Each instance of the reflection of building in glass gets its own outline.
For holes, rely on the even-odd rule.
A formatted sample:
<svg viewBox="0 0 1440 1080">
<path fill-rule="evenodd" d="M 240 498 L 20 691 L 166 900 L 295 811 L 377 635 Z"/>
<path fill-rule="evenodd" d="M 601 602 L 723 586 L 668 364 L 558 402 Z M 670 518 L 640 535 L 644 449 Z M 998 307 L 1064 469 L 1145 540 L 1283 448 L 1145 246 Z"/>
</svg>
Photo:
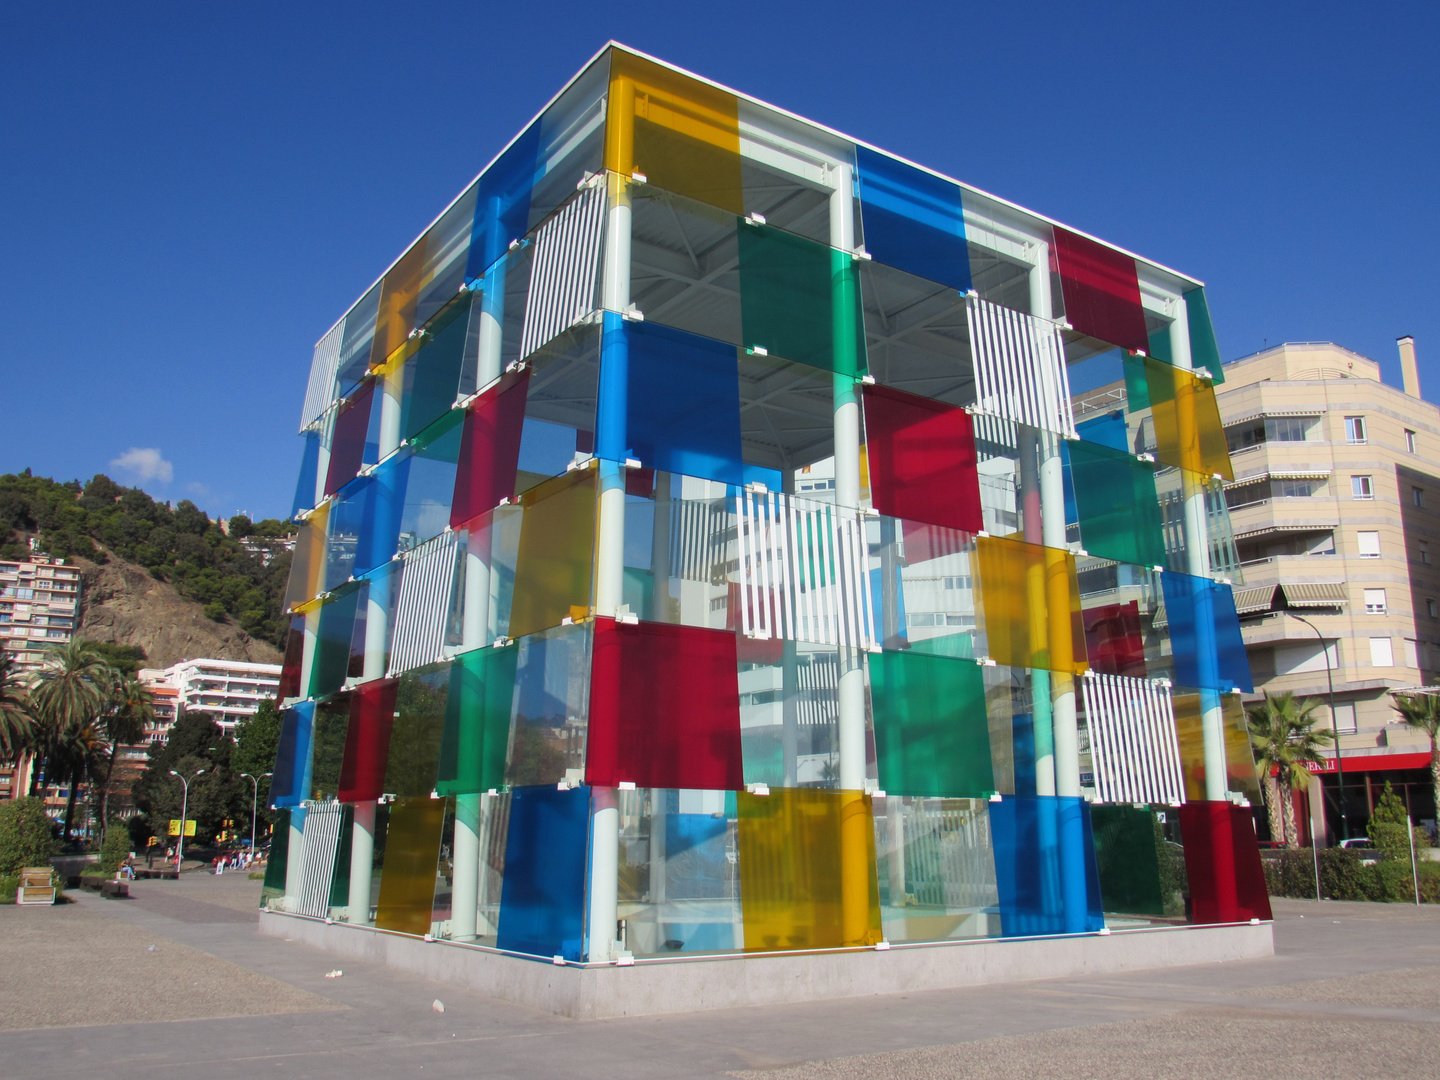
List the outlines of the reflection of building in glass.
<svg viewBox="0 0 1440 1080">
<path fill-rule="evenodd" d="M 280 689 L 286 721 L 271 794 L 287 813 L 265 888 L 269 907 L 541 957 L 606 962 L 630 955 L 773 951 L 1055 933 L 1184 918 L 1210 922 L 1269 915 L 1247 799 L 1256 786 L 1236 707 L 1250 680 L 1231 591 L 1235 560 L 1219 479 L 1232 475 L 1212 384 L 1221 371 L 1200 283 L 920 168 L 617 46 L 585 68 L 319 342 L 300 422 L 306 445 L 295 510 L 303 519 L 286 600 L 292 624 Z M 1108 395 L 1077 419 L 1070 380 Z"/>
</svg>

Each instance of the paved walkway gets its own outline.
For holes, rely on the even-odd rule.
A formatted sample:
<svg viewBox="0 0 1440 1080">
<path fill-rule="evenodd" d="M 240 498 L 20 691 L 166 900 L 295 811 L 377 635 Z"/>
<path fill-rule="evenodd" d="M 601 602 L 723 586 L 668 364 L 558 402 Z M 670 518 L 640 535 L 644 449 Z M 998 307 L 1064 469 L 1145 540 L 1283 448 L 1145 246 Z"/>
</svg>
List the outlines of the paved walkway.
<svg viewBox="0 0 1440 1080">
<path fill-rule="evenodd" d="M 129 903 L 83 894 L 74 906 L 51 909 L 0 909 L 0 1030 L 0 1075 L 72 1075 L 102 1067 L 107 1076 L 158 1080 L 199 1073 L 209 1080 L 258 1076 L 394 1080 L 398 1077 L 637 1079 L 740 1076 L 768 1080 L 1033 1080 L 1189 1078 L 1235 1080 L 1434 1077 L 1440 1070 L 1440 909 L 1327 902 L 1277 901 L 1277 957 L 1265 960 L 800 1005 L 580 1023 L 256 934 L 254 911 L 260 883 L 238 874 L 135 883 Z"/>
</svg>

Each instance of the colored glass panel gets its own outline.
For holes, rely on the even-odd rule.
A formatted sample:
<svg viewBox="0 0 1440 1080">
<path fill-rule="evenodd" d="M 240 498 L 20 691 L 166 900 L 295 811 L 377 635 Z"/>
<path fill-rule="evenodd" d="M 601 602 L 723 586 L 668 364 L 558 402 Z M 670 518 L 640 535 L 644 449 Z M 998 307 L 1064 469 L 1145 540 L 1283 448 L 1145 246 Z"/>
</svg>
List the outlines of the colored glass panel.
<svg viewBox="0 0 1440 1080">
<path fill-rule="evenodd" d="M 327 495 L 335 493 L 358 474 L 364 463 L 367 434 L 376 385 L 375 380 L 368 380 L 339 407 L 335 419 L 326 480 L 324 491 Z"/>
<path fill-rule="evenodd" d="M 649 468 L 737 485 L 743 483 L 736 348 L 652 322 L 630 323 L 607 311 L 601 370 L 601 404 L 595 450 L 601 457 L 621 461 L 633 457 Z M 619 393 L 624 393 L 624 404 L 610 404 Z"/>
<path fill-rule="evenodd" d="M 338 797 L 351 708 L 347 694 L 339 696 L 318 704 L 314 716 L 312 763 L 308 797 L 317 801 L 333 800 Z"/>
<path fill-rule="evenodd" d="M 1128 432 L 1124 411 L 1116 410 L 1109 413 L 1080 422 L 1075 427 L 1083 442 L 1101 446 L 1105 446 L 1118 451 L 1129 452 Z"/>
<path fill-rule="evenodd" d="M 1153 467 L 1125 453 L 1081 441 L 1065 443 L 1064 450 L 1072 475 L 1082 546 L 1091 555 L 1144 566 L 1165 565 L 1166 553 L 1161 515 Z"/>
<path fill-rule="evenodd" d="M 1218 694 L 1212 691 L 1174 695 L 1173 704 L 1176 720 L 1182 771 L 1188 800 L 1206 799 L 1206 768 L 1204 748 L 1203 713 L 1208 708 L 1220 709 L 1226 760 L 1225 790 L 1242 794 L 1254 804 L 1259 806 L 1261 794 L 1253 750 L 1242 703 L 1238 694 Z"/>
<path fill-rule="evenodd" d="M 433 902 L 436 891 L 440 851 L 447 800 L 424 797 L 400 797 L 390 807 L 375 924 L 378 928 L 422 936 L 431 931 Z"/>
<path fill-rule="evenodd" d="M 736 638 L 732 632 L 657 623 L 624 624 L 604 617 L 595 621 L 585 782 L 606 788 L 628 780 L 640 787 L 730 789 L 743 787 Z"/>
<path fill-rule="evenodd" d="M 323 604 L 318 611 L 319 625 L 312 662 L 308 696 L 318 698 L 338 691 L 343 685 L 349 673 L 356 616 L 362 590 L 353 585 Z"/>
<path fill-rule="evenodd" d="M 865 371 L 863 322 L 853 256 L 775 228 L 746 221 L 738 232 L 743 337 L 747 349 L 763 348 L 771 355 L 857 377 Z"/>
<path fill-rule="evenodd" d="M 1070 552 L 1003 538 L 983 537 L 976 542 L 985 637 L 990 657 L 1003 665 L 1078 673 L 1087 667 L 1074 556 Z"/>
<path fill-rule="evenodd" d="M 528 636 L 519 641 L 515 673 L 511 748 L 504 781 L 512 787 L 559 783 L 570 770 L 582 771 L 585 763 L 585 740 L 589 703 L 592 624 L 586 623 L 557 627 Z"/>
<path fill-rule="evenodd" d="M 365 482 L 346 492 L 341 501 L 356 500 L 356 510 L 345 510 L 355 536 L 353 570 L 356 575 L 370 572 L 388 563 L 397 552 L 411 463 L 410 455 L 402 453 L 391 457 L 375 468 Z"/>
<path fill-rule="evenodd" d="M 304 447 L 290 516 L 292 520 L 298 519 L 300 514 L 312 508 L 315 503 L 316 486 L 318 478 L 318 463 L 321 439 L 320 431 L 311 430 L 303 433 Z"/>
<path fill-rule="evenodd" d="M 1241 690 L 1248 693 L 1254 690 L 1231 587 L 1206 578 L 1167 571 L 1161 577 L 1174 660 L 1174 680 L 1179 686 L 1220 691 Z"/>
<path fill-rule="evenodd" d="M 445 724 L 441 744 L 436 791 L 442 795 L 476 794 L 504 786 L 519 647 L 512 645 L 479 649 L 459 655 L 452 661 L 446 703 Z"/>
<path fill-rule="evenodd" d="M 1054 231 L 1053 251 L 1063 293 L 1066 319 L 1078 332 L 1122 348 L 1144 352 L 1149 345 L 1145 314 L 1142 306 L 1137 273 L 1133 257 L 1057 226 Z"/>
<path fill-rule="evenodd" d="M 1184 293 L 1191 350 L 1191 364 L 1193 368 L 1208 370 L 1215 386 L 1225 382 L 1224 370 L 1204 289 L 1200 287 Z"/>
<path fill-rule="evenodd" d="M 447 690 L 451 671 L 449 663 L 413 670 L 400 677 L 396 695 L 395 717 L 391 729 L 384 783 L 385 793 L 402 796 L 428 796 L 435 788 L 445 722 Z"/>
<path fill-rule="evenodd" d="M 503 256 L 511 242 L 524 236 L 529 227 L 530 210 L 541 138 L 541 123 L 537 121 L 528 128 L 487 168 L 478 181 L 473 229 L 466 273 L 466 280 L 474 281 Z"/>
<path fill-rule="evenodd" d="M 465 415 L 455 482 L 454 500 L 450 511 L 450 526 L 456 528 L 514 496 L 529 377 L 528 369 L 502 377 L 501 381 L 481 394 Z"/>
<path fill-rule="evenodd" d="M 739 137 L 738 100 L 732 94 L 619 49 L 611 51 L 606 137 L 605 167 L 626 177 L 639 171 L 652 185 L 740 214 L 744 214 Z"/>
<path fill-rule="evenodd" d="M 875 384 L 863 387 L 866 456 L 874 507 L 884 515 L 974 532 L 984 529 L 972 419 L 964 410 Z"/>
<path fill-rule="evenodd" d="M 416 305 L 424 269 L 425 253 L 423 241 L 412 246 L 387 272 L 382 282 L 370 359 L 371 370 L 383 366 L 395 351 L 405 345 L 415 325 Z"/>
<path fill-rule="evenodd" d="M 1178 808 L 1192 911 L 1192 921 L 1197 924 L 1244 922 L 1254 919 L 1269 920 L 1272 916 L 1251 810 L 1225 802 L 1189 801 Z"/>
<path fill-rule="evenodd" d="M 326 544 L 326 560 L 321 584 L 325 591 L 333 591 L 348 582 L 356 573 L 356 561 L 365 533 L 365 518 L 374 485 L 372 478 L 362 477 L 348 486 L 330 504 Z"/>
<path fill-rule="evenodd" d="M 310 784 L 311 746 L 315 703 L 307 700 L 281 712 L 282 719 L 276 759 L 270 786 L 270 802 L 272 807 L 297 807 L 308 797 Z"/>
<path fill-rule="evenodd" d="M 1088 663 L 1092 670 L 1106 674 L 1142 678 L 1147 677 L 1145 647 L 1138 601 L 1130 600 L 1125 602 L 1087 607 L 1082 611 Z"/>
<path fill-rule="evenodd" d="M 1212 384 L 1188 372 L 1148 357 L 1126 356 L 1125 361 L 1127 409 L 1132 415 L 1148 408 L 1151 415 L 1156 457 L 1162 462 L 1205 476 L 1218 475 L 1227 480 L 1234 480 L 1225 436 Z"/>
<path fill-rule="evenodd" d="M 985 797 L 995 790 L 991 758 L 983 672 L 975 662 L 909 652 L 882 652 L 869 655 L 869 671 L 879 785 L 887 794 L 952 797 Z"/>
<path fill-rule="evenodd" d="M 544 482 L 522 495 L 523 513 L 508 634 L 518 638 L 559 624 L 566 618 L 581 618 L 589 613 L 596 512 L 596 469 L 587 468 Z"/>
<path fill-rule="evenodd" d="M 262 884 L 262 907 L 283 897 L 285 892 L 285 883 L 288 867 L 288 846 L 291 809 L 275 809 L 272 824 L 272 836 Z"/>
<path fill-rule="evenodd" d="M 972 285 L 960 190 L 958 185 L 864 147 L 856 147 L 857 178 L 866 250 L 879 262 L 965 293 Z"/>
<path fill-rule="evenodd" d="M 1082 798 L 1070 796 L 1008 796 L 989 805 L 1003 936 L 1009 937 L 1093 932 L 1103 928 L 1099 879 L 1096 867 L 1089 806 Z"/>
<path fill-rule="evenodd" d="M 766 951 L 873 945 L 882 938 L 875 860 L 875 841 L 870 796 L 859 792 L 772 788 L 767 796 L 737 792 L 739 865 L 745 950 Z"/>
<path fill-rule="evenodd" d="M 1093 805 L 1090 810 L 1092 823 L 1097 871 L 1103 910 L 1107 912 L 1159 916 L 1167 914 L 1166 899 L 1162 893 L 1159 847 L 1164 841 L 1153 811 L 1147 808 L 1116 805 Z"/>
<path fill-rule="evenodd" d="M 891 793 L 875 801 L 875 827 L 880 903 L 885 940 L 891 942 L 954 940 L 999 936 L 1001 928 L 997 914 L 998 896 L 988 817 L 988 803 L 982 799 L 901 798 Z"/>
<path fill-rule="evenodd" d="M 292 609 L 310 601 L 318 594 L 326 559 L 326 538 L 329 506 L 321 506 L 306 518 L 299 528 L 285 597 L 285 608 Z"/>
<path fill-rule="evenodd" d="M 337 797 L 343 802 L 376 801 L 385 791 L 384 782 L 392 728 L 395 716 L 398 682 L 393 679 L 380 679 L 360 684 L 350 695 L 350 713 Z"/>
<path fill-rule="evenodd" d="M 457 398 L 465 359 L 472 306 L 478 306 L 479 298 L 466 295 L 452 298 L 450 302 L 425 329 L 422 343 L 414 355 L 404 363 L 400 427 L 402 438 L 412 439 L 449 410 Z"/>
<path fill-rule="evenodd" d="M 497 938 L 497 948 L 545 957 L 562 956 L 569 961 L 583 959 L 585 890 L 591 790 L 585 786 L 564 790 L 549 786 L 513 788 L 511 795 Z"/>
<path fill-rule="evenodd" d="M 300 679 L 303 660 L 305 616 L 290 616 L 276 697 L 277 705 L 287 699 L 301 697 Z"/>
</svg>

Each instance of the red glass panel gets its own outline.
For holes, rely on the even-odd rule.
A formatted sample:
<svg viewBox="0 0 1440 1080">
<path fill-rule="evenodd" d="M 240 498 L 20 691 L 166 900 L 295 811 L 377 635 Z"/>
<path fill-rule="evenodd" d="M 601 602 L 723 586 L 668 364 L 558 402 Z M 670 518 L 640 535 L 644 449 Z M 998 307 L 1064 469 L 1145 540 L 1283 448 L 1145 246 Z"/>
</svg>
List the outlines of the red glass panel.
<svg viewBox="0 0 1440 1080">
<path fill-rule="evenodd" d="M 1066 319 L 1076 331 L 1119 347 L 1139 351 L 1148 351 L 1148 336 L 1134 259 L 1130 256 L 1087 238 L 1057 227 L 1054 231 L 1054 261 L 1061 279 Z"/>
<path fill-rule="evenodd" d="M 922 397 L 878 385 L 864 386 L 866 448 L 874 508 L 884 515 L 976 532 L 983 528 L 972 418 L 964 410 Z"/>
<path fill-rule="evenodd" d="M 333 494 L 357 475 L 362 467 L 367 433 L 376 382 L 370 379 L 340 407 L 336 417 L 325 487 L 326 494 Z"/>
<path fill-rule="evenodd" d="M 1191 801 L 1180 806 L 1180 821 L 1187 875 L 1192 903 L 1192 921 L 1196 924 L 1242 922 L 1255 918 L 1269 920 L 1272 916 L 1251 810 L 1225 802 Z"/>
<path fill-rule="evenodd" d="M 452 529 L 499 505 L 502 499 L 513 498 L 529 379 L 529 368 L 503 377 L 499 383 L 482 394 L 469 408 L 464 421 L 450 523 Z"/>
<path fill-rule="evenodd" d="M 381 679 L 358 685 L 351 695 L 349 723 L 340 777 L 338 799 L 345 802 L 366 801 L 378 799 L 383 792 L 391 732 L 396 706 L 398 681 L 394 679 Z"/>
<path fill-rule="evenodd" d="M 641 787 L 739 790 L 743 786 L 736 635 L 726 631 L 658 623 L 621 624 L 603 617 L 595 621 L 587 750 L 586 783 L 610 787 L 627 780 Z"/>
<path fill-rule="evenodd" d="M 1091 668 L 1104 674 L 1144 678 L 1146 674 L 1143 636 L 1137 601 L 1084 609 L 1083 614 L 1087 653 Z"/>
<path fill-rule="evenodd" d="M 301 697 L 300 678 L 303 660 L 305 616 L 291 616 L 287 635 L 276 701 L 277 705 L 286 699 Z"/>
</svg>

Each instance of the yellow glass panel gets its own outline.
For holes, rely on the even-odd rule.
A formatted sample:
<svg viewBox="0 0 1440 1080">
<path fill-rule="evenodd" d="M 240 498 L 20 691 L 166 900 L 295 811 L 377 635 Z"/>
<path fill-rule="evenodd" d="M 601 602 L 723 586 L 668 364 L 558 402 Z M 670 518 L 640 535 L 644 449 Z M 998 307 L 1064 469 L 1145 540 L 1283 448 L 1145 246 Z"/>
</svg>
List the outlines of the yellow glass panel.
<svg viewBox="0 0 1440 1080">
<path fill-rule="evenodd" d="M 1240 695 L 1206 692 L 1178 695 L 1173 698 L 1179 741 L 1181 763 L 1188 800 L 1197 801 L 1206 799 L 1204 748 L 1202 713 L 1204 699 L 1219 700 L 1223 713 L 1227 777 L 1226 790 L 1243 794 L 1255 805 L 1259 805 L 1261 798 L 1260 785 Z"/>
<path fill-rule="evenodd" d="M 589 613 L 596 517 L 597 470 L 588 468 L 549 480 L 525 492 L 521 499 L 523 510 L 508 635 L 517 638 L 560 625 L 565 618 L 585 617 Z"/>
<path fill-rule="evenodd" d="M 737 792 L 739 861 L 745 950 L 754 951 L 870 946 L 882 939 L 871 796 L 855 791 L 773 788 L 767 796 Z"/>
<path fill-rule="evenodd" d="M 744 214 L 739 140 L 738 99 L 729 93 L 629 53 L 612 50 L 605 155 L 606 168 L 625 176 L 640 171 L 651 185 L 737 213 Z"/>
<path fill-rule="evenodd" d="M 378 368 L 398 349 L 405 345 L 415 325 L 416 306 L 425 268 L 425 245 L 423 241 L 414 244 L 386 274 L 382 282 L 377 318 L 370 359 L 370 369 Z"/>
<path fill-rule="evenodd" d="M 1040 546 L 1009 538 L 982 537 L 977 540 L 980 597 L 987 654 L 999 664 L 1080 674 L 1087 668 L 1084 633 L 1075 631 L 1080 618 L 1080 600 L 1074 555 L 1067 551 Z"/>
<path fill-rule="evenodd" d="M 1207 476 L 1217 474 L 1228 480 L 1234 479 L 1223 428 L 1213 387 L 1208 380 L 1201 379 L 1184 370 L 1146 357 L 1144 363 L 1157 445 L 1156 455 L 1159 460 Z"/>
<path fill-rule="evenodd" d="M 424 797 L 401 797 L 390 808 L 375 924 L 378 928 L 419 935 L 430 933 L 441 843 L 447 800 Z"/>
<path fill-rule="evenodd" d="M 294 611 L 300 610 L 317 596 L 326 558 L 328 517 L 330 504 L 326 503 L 311 513 L 299 528 L 285 599 L 287 609 Z"/>
</svg>

